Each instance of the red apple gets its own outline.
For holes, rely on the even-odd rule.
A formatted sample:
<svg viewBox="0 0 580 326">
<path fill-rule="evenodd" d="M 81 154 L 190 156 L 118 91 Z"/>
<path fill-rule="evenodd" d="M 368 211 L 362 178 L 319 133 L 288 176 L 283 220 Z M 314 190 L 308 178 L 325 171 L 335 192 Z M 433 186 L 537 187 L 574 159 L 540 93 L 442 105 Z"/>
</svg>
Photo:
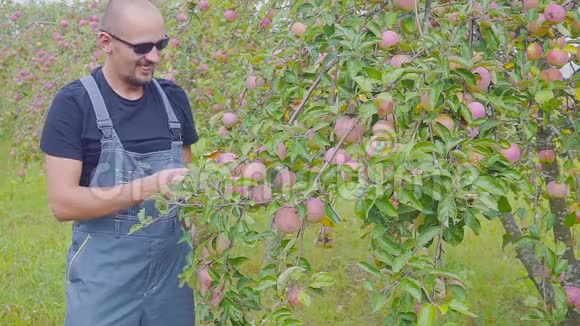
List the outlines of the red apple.
<svg viewBox="0 0 580 326">
<path fill-rule="evenodd" d="M 326 215 L 324 202 L 318 198 L 310 198 L 306 201 L 307 211 L 307 221 L 311 223 L 317 223 L 321 221 Z"/>
<path fill-rule="evenodd" d="M 481 118 L 486 116 L 486 110 L 484 105 L 479 102 L 472 102 L 468 104 L 468 107 L 471 112 L 474 119 Z"/>
<path fill-rule="evenodd" d="M 541 150 L 538 154 L 539 160 L 540 163 L 544 164 L 548 164 L 554 162 L 555 158 L 555 153 L 553 150 L 549 149 L 545 150 Z"/>
<path fill-rule="evenodd" d="M 545 18 L 547 22 L 554 24 L 557 24 L 563 22 L 566 17 L 566 11 L 563 6 L 556 4 L 552 3 L 545 8 L 544 13 Z"/>
<path fill-rule="evenodd" d="M 547 185 L 547 189 L 548 197 L 558 199 L 562 199 L 566 198 L 568 191 L 568 187 L 566 183 L 559 183 L 555 181 L 550 181 Z"/>
<path fill-rule="evenodd" d="M 474 85 L 469 85 L 467 86 L 470 91 L 481 92 L 485 90 L 489 87 L 491 79 L 491 75 L 488 70 L 484 67 L 478 67 L 474 69 L 473 68 L 472 73 L 476 75 L 476 84 Z"/>
<path fill-rule="evenodd" d="M 383 49 L 387 49 L 391 47 L 396 46 L 399 42 L 400 41 L 399 36 L 396 32 L 388 30 L 386 30 L 381 34 L 382 41 L 383 42 L 379 43 L 379 47 Z"/>
<path fill-rule="evenodd" d="M 555 68 L 550 68 L 543 70 L 540 77 L 544 80 L 548 82 L 554 81 L 558 80 L 563 81 L 563 76 L 560 70 L 559 70 Z"/>
<path fill-rule="evenodd" d="M 558 67 L 562 67 L 563 65 L 567 64 L 570 58 L 569 59 L 569 54 L 562 50 L 558 49 L 552 49 L 547 53 L 546 58 L 547 62 L 551 65 Z"/>
<path fill-rule="evenodd" d="M 521 151 L 518 145 L 514 143 L 511 143 L 510 147 L 506 149 L 504 148 L 500 148 L 500 153 L 509 161 L 513 163 L 519 160 L 521 155 Z"/>
<path fill-rule="evenodd" d="M 524 8 L 528 10 L 535 9 L 538 7 L 538 0 L 524 0 L 523 3 Z"/>
<path fill-rule="evenodd" d="M 526 52 L 528 60 L 533 61 L 535 61 L 539 59 L 544 55 L 543 50 L 541 45 L 537 43 L 530 43 L 527 48 Z"/>
<path fill-rule="evenodd" d="M 305 32 L 308 26 L 300 22 L 296 22 L 292 25 L 291 30 L 295 35 L 299 37 L 303 35 Z"/>
<path fill-rule="evenodd" d="M 390 61 L 390 65 L 394 67 L 399 68 L 403 65 L 402 64 L 411 62 L 411 56 L 404 54 L 397 54 L 392 57 Z"/>
<path fill-rule="evenodd" d="M 239 14 L 233 10 L 227 10 L 224 12 L 224 16 L 227 22 L 232 22 L 238 19 L 239 18 Z"/>
<path fill-rule="evenodd" d="M 415 0 L 394 0 L 394 3 L 395 7 L 407 12 L 413 11 L 415 8 Z"/>
</svg>

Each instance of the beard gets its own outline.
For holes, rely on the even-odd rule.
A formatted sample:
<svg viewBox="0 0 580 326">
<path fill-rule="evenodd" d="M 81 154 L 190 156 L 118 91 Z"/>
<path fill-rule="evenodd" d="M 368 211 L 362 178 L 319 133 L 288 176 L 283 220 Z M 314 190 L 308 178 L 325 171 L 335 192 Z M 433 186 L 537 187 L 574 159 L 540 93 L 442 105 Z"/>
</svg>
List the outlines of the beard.
<svg viewBox="0 0 580 326">
<path fill-rule="evenodd" d="M 133 86 L 140 87 L 144 86 L 149 83 L 152 79 L 154 75 L 155 71 L 155 65 L 148 62 L 144 62 L 146 63 L 141 63 L 137 64 L 133 74 L 129 75 L 127 78 L 127 82 Z M 152 68 L 149 74 L 144 74 L 141 70 L 143 66 Z"/>
</svg>

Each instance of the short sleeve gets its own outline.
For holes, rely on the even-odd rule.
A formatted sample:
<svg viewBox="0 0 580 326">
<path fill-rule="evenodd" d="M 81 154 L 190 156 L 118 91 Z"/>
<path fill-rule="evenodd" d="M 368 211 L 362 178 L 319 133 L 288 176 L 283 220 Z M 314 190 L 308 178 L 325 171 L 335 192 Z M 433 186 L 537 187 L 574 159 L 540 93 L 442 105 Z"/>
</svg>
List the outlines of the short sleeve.
<svg viewBox="0 0 580 326">
<path fill-rule="evenodd" d="M 78 103 L 75 99 L 73 92 L 65 87 L 54 98 L 48 111 L 42 133 L 40 144 L 41 150 L 47 154 L 53 156 L 78 160 L 82 161 L 83 156 L 82 149 L 82 142 L 81 138 L 83 125 L 82 109 L 78 107 Z"/>
<path fill-rule="evenodd" d="M 174 83 L 166 80 L 160 80 L 160 84 L 164 89 L 180 122 L 182 127 L 183 143 L 185 145 L 190 145 L 196 143 L 199 138 L 195 125 L 193 114 L 187 95 L 183 89 Z"/>
</svg>

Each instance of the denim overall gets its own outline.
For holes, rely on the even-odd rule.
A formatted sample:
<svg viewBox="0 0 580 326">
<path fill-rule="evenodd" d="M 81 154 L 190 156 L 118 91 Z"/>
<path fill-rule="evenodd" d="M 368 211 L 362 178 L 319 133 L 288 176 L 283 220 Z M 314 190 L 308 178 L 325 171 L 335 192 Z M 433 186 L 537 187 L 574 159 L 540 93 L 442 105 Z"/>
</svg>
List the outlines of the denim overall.
<svg viewBox="0 0 580 326">
<path fill-rule="evenodd" d="M 75 326 L 126 325 L 153 325 L 190 326 L 195 324 L 194 313 L 193 290 L 186 284 L 180 288 L 178 276 L 182 271 L 191 248 L 186 242 L 179 243 L 184 233 L 174 208 L 169 216 L 160 216 L 153 200 L 147 200 L 138 205 L 117 213 L 86 221 L 74 221 L 72 243 L 67 257 L 66 280 L 66 316 L 65 325 Z M 100 92 L 92 75 L 80 79 L 89 94 L 97 119 L 97 125 L 102 134 L 100 160 L 90 183 L 90 187 L 107 187 L 122 184 L 147 176 L 164 169 L 183 167 L 180 125 L 164 92 L 154 78 L 153 81 L 163 100 L 173 138 L 170 150 L 145 153 L 136 153 L 125 150 L 114 129 Z M 145 216 L 152 216 L 155 222 L 129 235 L 130 228 L 138 221 L 137 213 L 145 207 Z"/>
</svg>

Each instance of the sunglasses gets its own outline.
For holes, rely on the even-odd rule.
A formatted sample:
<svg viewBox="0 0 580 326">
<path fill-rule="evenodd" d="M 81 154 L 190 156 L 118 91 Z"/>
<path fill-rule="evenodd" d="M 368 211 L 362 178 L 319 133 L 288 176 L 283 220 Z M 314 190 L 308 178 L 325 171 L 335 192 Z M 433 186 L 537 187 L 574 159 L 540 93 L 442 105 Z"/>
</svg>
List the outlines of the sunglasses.
<svg viewBox="0 0 580 326">
<path fill-rule="evenodd" d="M 101 31 L 106 33 L 115 39 L 133 48 L 134 52 L 137 54 L 143 55 L 149 53 L 155 46 L 159 52 L 168 45 L 169 41 L 169 36 L 165 35 L 164 38 L 157 42 L 147 42 L 143 43 L 133 44 L 122 39 L 108 32 L 101 30 Z"/>
</svg>

